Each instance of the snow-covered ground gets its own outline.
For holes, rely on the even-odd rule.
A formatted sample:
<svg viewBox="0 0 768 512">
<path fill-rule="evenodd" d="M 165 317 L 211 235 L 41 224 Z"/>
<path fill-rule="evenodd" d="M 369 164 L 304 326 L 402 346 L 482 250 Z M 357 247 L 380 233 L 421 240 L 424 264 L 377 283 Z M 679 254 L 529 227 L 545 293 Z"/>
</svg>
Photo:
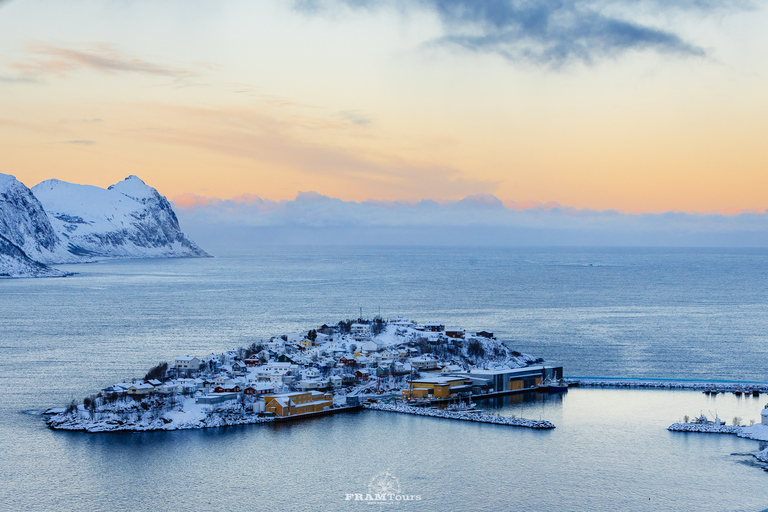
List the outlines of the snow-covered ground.
<svg viewBox="0 0 768 512">
<path fill-rule="evenodd" d="M 48 421 L 49 426 L 54 429 L 93 432 L 172 430 L 192 429 L 272 422 L 274 418 L 262 417 L 230 404 L 220 407 L 196 404 L 194 398 L 187 398 L 172 410 L 157 414 L 139 411 L 137 407 L 123 403 L 111 405 L 111 410 L 93 413 L 80 406 L 77 410 L 52 416 Z"/>
</svg>

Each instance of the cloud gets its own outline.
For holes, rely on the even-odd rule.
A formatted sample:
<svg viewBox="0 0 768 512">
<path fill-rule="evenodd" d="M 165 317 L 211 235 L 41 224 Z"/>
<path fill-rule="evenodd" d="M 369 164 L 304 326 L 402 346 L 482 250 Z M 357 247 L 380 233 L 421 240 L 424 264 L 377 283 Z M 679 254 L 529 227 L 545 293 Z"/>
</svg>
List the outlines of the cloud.
<svg viewBox="0 0 768 512">
<path fill-rule="evenodd" d="M 66 76 L 72 72 L 81 69 L 92 69 L 106 74 L 127 73 L 135 73 L 179 79 L 194 76 L 192 71 L 178 67 L 163 65 L 121 53 L 111 43 L 91 43 L 86 48 L 80 49 L 41 43 L 36 43 L 28 47 L 26 51 L 29 56 L 26 60 L 13 62 L 8 65 L 19 71 L 27 78 L 33 78 L 48 75 Z"/>
<path fill-rule="evenodd" d="M 701 46 L 686 40 L 673 29 L 655 26 L 644 20 L 651 14 L 657 17 L 682 11 L 707 14 L 716 11 L 720 12 L 747 9 L 752 5 L 746 1 L 717 2 L 706 0 L 671 0 L 667 2 L 656 0 L 422 0 L 385 2 L 373 0 L 303 0 L 294 4 L 295 8 L 312 16 L 340 5 L 353 9 L 373 10 L 385 6 L 396 7 L 404 13 L 417 9 L 425 10 L 437 16 L 442 23 L 444 35 L 428 44 L 444 47 L 460 48 L 474 52 L 496 54 L 512 62 L 526 61 L 555 68 L 573 62 L 591 63 L 600 58 L 614 57 L 632 50 L 653 50 L 659 53 L 698 57 L 705 56 L 705 50 Z"/>
<path fill-rule="evenodd" d="M 346 110 L 338 112 L 338 116 L 341 118 L 355 125 L 362 126 L 368 126 L 371 122 L 371 118 L 365 115 L 357 110 Z"/>
<path fill-rule="evenodd" d="M 265 243 L 334 244 L 348 245 L 373 244 L 416 245 L 495 245 L 516 246 L 525 245 L 678 246 L 768 246 L 768 213 L 712 214 L 672 212 L 653 214 L 626 214 L 611 210 L 600 211 L 562 206 L 552 203 L 529 202 L 530 207 L 516 210 L 504 204 L 519 208 L 524 202 L 503 202 L 491 195 L 473 195 L 457 201 L 439 203 L 431 200 L 411 201 L 345 201 L 312 192 L 302 192 L 290 201 L 274 201 L 251 195 L 225 200 L 187 194 L 172 199 L 185 231 L 199 242 L 226 252 L 233 248 L 251 250 Z"/>
<path fill-rule="evenodd" d="M 14 76 L 0 75 L 0 83 L 8 83 L 12 84 L 27 83 L 35 83 L 38 81 L 28 76 Z"/>
</svg>

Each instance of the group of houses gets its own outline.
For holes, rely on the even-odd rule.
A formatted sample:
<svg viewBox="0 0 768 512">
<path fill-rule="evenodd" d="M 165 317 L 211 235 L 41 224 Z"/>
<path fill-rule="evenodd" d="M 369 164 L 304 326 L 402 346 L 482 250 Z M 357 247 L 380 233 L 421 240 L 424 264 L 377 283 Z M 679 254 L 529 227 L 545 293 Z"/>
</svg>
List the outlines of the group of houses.
<svg viewBox="0 0 768 512">
<path fill-rule="evenodd" d="M 195 397 L 197 403 L 210 405 L 221 404 L 234 400 L 248 401 L 256 412 L 283 416 L 322 411 L 333 406 L 333 395 L 368 389 L 385 377 L 398 384 L 405 399 L 443 398 L 493 390 L 508 390 L 526 389 L 546 378 L 557 377 L 557 369 L 553 367 L 535 367 L 494 370 L 471 368 L 464 360 L 445 361 L 431 353 L 440 345 L 454 347 L 453 353 L 461 353 L 459 349 L 465 341 L 495 340 L 493 333 L 484 330 L 469 334 L 463 329 L 432 322 L 420 326 L 409 320 L 400 318 L 392 321 L 363 320 L 328 326 L 306 332 L 289 333 L 252 347 L 203 357 L 179 356 L 166 368 L 161 378 L 115 384 L 103 392 L 135 397 L 182 394 Z"/>
</svg>

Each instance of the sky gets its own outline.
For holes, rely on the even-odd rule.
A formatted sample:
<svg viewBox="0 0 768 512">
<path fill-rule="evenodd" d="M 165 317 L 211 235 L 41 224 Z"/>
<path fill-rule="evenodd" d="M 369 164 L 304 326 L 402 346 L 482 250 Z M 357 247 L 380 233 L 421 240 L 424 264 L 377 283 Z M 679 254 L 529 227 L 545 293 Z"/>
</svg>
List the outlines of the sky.
<svg viewBox="0 0 768 512">
<path fill-rule="evenodd" d="M 452 204 L 469 196 L 516 211 L 548 204 L 582 211 L 633 214 L 674 212 L 734 214 L 765 211 L 768 201 L 768 8 L 765 1 L 719 0 L 302 0 L 289 1 L 109 0 L 102 1 L 0 0 L 0 170 L 30 186 L 49 178 L 105 187 L 135 173 L 187 212 L 245 204 L 260 212 L 259 202 L 295 203 L 308 192 L 357 204 Z"/>
</svg>

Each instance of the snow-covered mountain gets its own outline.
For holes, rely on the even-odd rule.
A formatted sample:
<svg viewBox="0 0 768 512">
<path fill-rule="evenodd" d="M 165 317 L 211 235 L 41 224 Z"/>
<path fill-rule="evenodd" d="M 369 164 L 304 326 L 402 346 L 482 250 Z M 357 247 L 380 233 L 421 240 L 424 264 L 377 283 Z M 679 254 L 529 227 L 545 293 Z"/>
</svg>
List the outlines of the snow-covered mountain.
<svg viewBox="0 0 768 512">
<path fill-rule="evenodd" d="M 108 258 L 165 257 L 205 257 L 210 256 L 180 231 L 177 218 L 168 200 L 133 174 L 123 181 L 104 189 L 94 186 L 73 184 L 54 179 L 41 182 L 32 188 L 33 194 L 40 200 L 67 253 L 61 256 L 61 262 L 70 262 Z"/>
<path fill-rule="evenodd" d="M 0 278 L 5 277 L 61 277 L 66 275 L 66 273 L 31 259 L 17 246 L 3 236 L 0 236 Z"/>
<path fill-rule="evenodd" d="M 168 200 L 135 176 L 131 176 L 107 189 L 86 185 L 78 185 L 56 180 L 47 180 L 30 189 L 10 175 L 0 174 L 0 277 L 37 277 L 65 275 L 65 273 L 49 268 L 48 264 L 81 262 L 109 258 L 181 257 L 205 257 L 210 256 L 180 232 L 177 218 Z"/>
<path fill-rule="evenodd" d="M 60 241 L 41 203 L 26 186 L 10 175 L 0 174 L 0 235 L 23 251 L 28 257 L 41 262 L 48 263 L 58 259 L 56 255 Z"/>
</svg>

